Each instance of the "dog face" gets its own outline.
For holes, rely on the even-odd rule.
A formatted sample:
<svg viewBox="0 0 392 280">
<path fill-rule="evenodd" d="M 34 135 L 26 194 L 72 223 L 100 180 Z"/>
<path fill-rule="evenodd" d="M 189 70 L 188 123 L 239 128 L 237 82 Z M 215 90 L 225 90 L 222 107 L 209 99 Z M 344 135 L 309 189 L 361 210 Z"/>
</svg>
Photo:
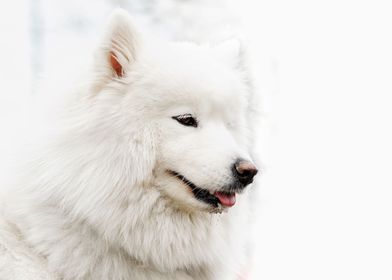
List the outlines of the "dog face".
<svg viewBox="0 0 392 280">
<path fill-rule="evenodd" d="M 247 107 L 246 90 L 236 70 L 216 60 L 213 55 L 206 54 L 196 48 L 190 53 L 196 53 L 195 57 L 190 58 L 186 51 L 180 48 L 190 46 L 177 46 L 176 53 L 178 57 L 182 55 L 180 62 L 173 66 L 160 68 L 166 70 L 166 76 L 164 80 L 171 80 L 170 87 L 160 86 L 165 89 L 160 98 L 161 114 L 156 120 L 159 136 L 155 174 L 155 184 L 177 203 L 183 207 L 200 209 L 215 212 L 219 212 L 226 208 L 234 205 L 236 193 L 240 193 L 252 180 L 257 171 L 256 167 L 252 164 L 247 150 L 248 142 L 246 111 Z"/>
<path fill-rule="evenodd" d="M 190 211 L 197 210 L 218 212 L 235 205 L 236 193 L 240 193 L 252 182 L 257 170 L 249 156 L 248 89 L 241 72 L 237 67 L 240 62 L 240 50 L 238 42 L 229 42 L 214 47 L 180 43 L 165 45 L 160 42 L 153 45 L 143 42 L 132 26 L 126 14 L 121 13 L 113 16 L 107 39 L 108 43 L 102 51 L 103 57 L 102 63 L 106 65 L 106 76 L 110 86 L 106 84 L 105 88 L 116 89 L 122 92 L 120 109 L 125 133 L 137 135 L 144 131 L 144 137 L 130 137 L 133 145 L 143 147 L 145 155 L 139 157 L 151 159 L 148 164 L 135 163 L 141 170 L 132 172 L 145 174 L 151 167 L 152 177 L 151 184 L 172 201 L 174 205 Z M 138 154 L 132 151 L 131 158 Z"/>
</svg>

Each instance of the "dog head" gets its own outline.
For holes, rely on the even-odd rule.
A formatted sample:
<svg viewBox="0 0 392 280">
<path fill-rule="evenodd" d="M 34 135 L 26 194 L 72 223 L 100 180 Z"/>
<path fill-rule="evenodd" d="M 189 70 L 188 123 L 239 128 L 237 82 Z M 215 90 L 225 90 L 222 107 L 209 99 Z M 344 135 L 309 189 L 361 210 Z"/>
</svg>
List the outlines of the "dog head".
<svg viewBox="0 0 392 280">
<path fill-rule="evenodd" d="M 149 183 L 158 189 L 160 193 L 170 199 L 174 205 L 191 211 L 196 210 L 219 212 L 234 205 L 237 193 L 241 193 L 252 182 L 257 170 L 249 156 L 249 89 L 245 74 L 241 68 L 241 47 L 237 41 L 229 41 L 217 46 L 200 46 L 189 43 L 164 43 L 150 39 L 146 40 L 135 30 L 126 13 L 119 11 L 114 14 L 105 39 L 105 43 L 98 53 L 94 71 L 98 77 L 93 88 L 95 105 L 105 109 L 100 117 L 103 121 L 102 127 L 112 126 L 109 131 L 117 130 L 109 138 L 118 137 L 124 139 L 129 148 L 124 150 L 132 165 L 127 167 L 127 171 L 133 179 L 132 183 L 143 182 L 147 177 L 152 178 Z"/>
</svg>

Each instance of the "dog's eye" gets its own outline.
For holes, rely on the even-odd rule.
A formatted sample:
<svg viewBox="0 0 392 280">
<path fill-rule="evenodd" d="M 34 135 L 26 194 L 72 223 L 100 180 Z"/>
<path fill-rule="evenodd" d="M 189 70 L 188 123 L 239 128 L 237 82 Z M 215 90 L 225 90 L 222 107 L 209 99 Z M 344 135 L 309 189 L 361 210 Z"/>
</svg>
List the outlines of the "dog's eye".
<svg viewBox="0 0 392 280">
<path fill-rule="evenodd" d="M 183 115 L 175 116 L 171 117 L 176 120 L 183 125 L 187 126 L 191 126 L 196 127 L 198 126 L 197 120 L 190 114 L 185 114 Z"/>
</svg>

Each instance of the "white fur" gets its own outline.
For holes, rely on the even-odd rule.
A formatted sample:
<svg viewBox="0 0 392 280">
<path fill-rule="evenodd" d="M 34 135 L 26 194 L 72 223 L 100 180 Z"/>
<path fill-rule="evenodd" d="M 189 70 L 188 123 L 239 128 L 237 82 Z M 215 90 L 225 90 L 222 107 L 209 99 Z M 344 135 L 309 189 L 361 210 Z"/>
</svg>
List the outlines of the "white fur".
<svg viewBox="0 0 392 280">
<path fill-rule="evenodd" d="M 199 46 L 189 43 L 164 43 L 145 39 L 135 30 L 126 13 L 118 11 L 113 15 L 102 45 L 97 52 L 87 85 L 78 89 L 56 136 L 29 166 L 27 174 L 11 189 L 6 200 L 5 217 L 20 233 L 23 240 L 36 256 L 43 259 L 48 270 L 62 279 L 202 279 L 236 280 L 244 258 L 244 248 L 248 217 L 248 190 L 236 197 L 238 204 L 220 214 L 212 213 L 211 208 L 195 198 L 185 185 L 164 171 L 168 169 L 178 171 L 199 186 L 212 192 L 229 183 L 232 176 L 230 168 L 236 158 L 250 159 L 249 102 L 249 88 L 241 67 L 240 46 L 234 42 L 216 46 Z M 189 112 L 198 118 L 198 128 L 183 126 L 170 117 Z M 113 52 L 123 68 L 123 76 L 118 78 L 107 59 Z"/>
</svg>

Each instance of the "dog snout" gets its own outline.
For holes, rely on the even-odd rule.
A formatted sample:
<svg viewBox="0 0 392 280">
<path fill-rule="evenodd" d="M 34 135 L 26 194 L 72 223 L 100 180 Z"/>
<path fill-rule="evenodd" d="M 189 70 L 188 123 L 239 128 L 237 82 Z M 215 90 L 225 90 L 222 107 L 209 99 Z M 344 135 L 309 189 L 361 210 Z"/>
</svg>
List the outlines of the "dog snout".
<svg viewBox="0 0 392 280">
<path fill-rule="evenodd" d="M 256 167 L 252 162 L 246 160 L 240 159 L 239 159 L 234 163 L 233 167 L 233 171 L 234 175 L 240 182 L 243 186 L 247 186 L 249 184 L 253 182 L 253 180 L 254 176 L 258 173 L 258 169 Z"/>
</svg>

